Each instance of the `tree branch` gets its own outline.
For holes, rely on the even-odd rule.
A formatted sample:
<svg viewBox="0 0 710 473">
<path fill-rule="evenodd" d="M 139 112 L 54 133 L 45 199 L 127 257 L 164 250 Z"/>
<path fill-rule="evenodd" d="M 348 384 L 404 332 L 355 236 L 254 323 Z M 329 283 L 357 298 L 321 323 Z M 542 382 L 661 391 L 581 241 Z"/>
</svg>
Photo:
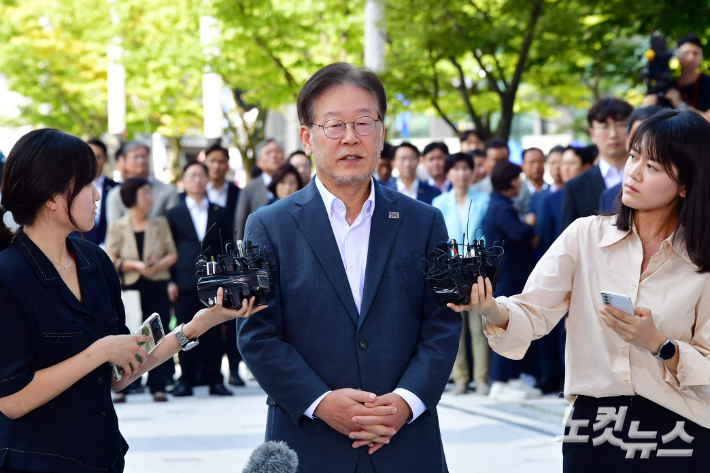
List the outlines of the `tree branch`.
<svg viewBox="0 0 710 473">
<path fill-rule="evenodd" d="M 451 127 L 455 134 L 458 134 L 458 130 L 456 126 L 449 120 L 447 116 L 440 107 L 438 103 L 439 88 L 438 75 L 436 70 L 435 63 L 432 63 L 434 86 L 434 93 L 431 97 L 430 101 L 439 114 L 442 119 Z"/>
<path fill-rule="evenodd" d="M 524 39 L 516 68 L 510 86 L 506 92 L 514 96 L 520 83 L 524 71 L 527 58 L 533 39 L 534 28 L 541 14 L 542 8 L 543 0 L 538 0 L 533 10 L 533 13 L 526 29 L 528 32 Z"/>
<path fill-rule="evenodd" d="M 296 82 L 291 74 L 278 57 L 275 56 L 271 51 L 265 44 L 261 38 L 255 32 L 254 37 L 256 42 L 266 53 L 283 72 L 286 80 L 289 86 L 294 86 Z"/>
<path fill-rule="evenodd" d="M 459 77 L 459 85 L 457 88 L 461 96 L 467 111 L 478 130 L 483 130 L 483 124 L 472 106 L 465 83 L 464 73 L 460 64 L 456 61 L 455 57 L 451 56 L 450 55 L 449 60 L 454 66 L 457 69 Z"/>
<path fill-rule="evenodd" d="M 507 90 L 509 86 L 505 78 L 505 75 L 496 56 L 494 52 L 490 54 L 492 56 L 495 63 L 496 68 L 499 72 L 501 80 L 503 83 L 505 89 Z"/>
<path fill-rule="evenodd" d="M 502 97 L 504 93 L 500 88 L 496 80 L 493 75 L 489 74 L 482 62 L 478 53 L 474 50 L 473 54 L 479 66 L 483 72 L 491 87 L 498 95 Z"/>
</svg>

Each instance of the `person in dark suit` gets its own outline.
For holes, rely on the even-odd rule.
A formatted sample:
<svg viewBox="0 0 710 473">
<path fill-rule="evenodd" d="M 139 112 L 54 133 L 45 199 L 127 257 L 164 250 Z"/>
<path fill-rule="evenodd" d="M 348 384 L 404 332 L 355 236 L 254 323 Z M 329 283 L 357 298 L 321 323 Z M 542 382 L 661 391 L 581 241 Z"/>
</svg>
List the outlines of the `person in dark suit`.
<svg viewBox="0 0 710 473">
<path fill-rule="evenodd" d="M 207 167 L 201 163 L 194 161 L 187 164 L 183 170 L 182 178 L 186 193 L 185 200 L 165 214 L 178 252 L 178 261 L 171 269 L 171 281 L 168 286 L 169 299 L 175 304 L 175 314 L 179 324 L 188 322 L 196 311 L 204 307 L 197 296 L 197 278 L 195 274 L 195 264 L 202 249 L 210 248 L 214 257 L 222 252 L 220 235 L 222 231 L 222 241 L 232 241 L 224 238 L 226 229 L 230 229 L 230 216 L 227 210 L 209 201 L 206 192 L 208 177 Z M 204 360 L 204 371 L 201 378 L 209 385 L 209 392 L 213 395 L 228 396 L 233 394 L 224 385 L 220 369 L 224 347 L 220 332 L 216 330 L 207 333 L 204 337 L 204 343 L 193 350 L 180 353 L 180 364 L 182 372 L 179 385 L 173 392 L 173 396 L 192 396 L 197 376 L 197 357 L 202 356 Z"/>
<path fill-rule="evenodd" d="M 138 345 L 152 340 L 148 335 L 131 335 L 125 324 L 125 314 L 118 275 L 108 255 L 91 242 L 70 236 L 74 232 L 85 232 L 94 225 L 94 213 L 99 196 L 92 183 L 97 174 L 96 158 L 90 147 L 80 139 L 51 129 L 37 129 L 21 137 L 10 152 L 2 185 L 4 191 L 0 203 L 0 391 L 0 472 L 25 472 L 120 473 L 124 471 L 127 444 L 119 430 L 118 421 L 111 399 L 111 391 L 120 391 L 150 370 L 171 358 L 184 346 L 177 334 L 192 342 L 209 328 L 229 318 L 249 315 L 253 300 L 241 312 L 222 308 L 220 292 L 218 306 L 195 313 L 191 321 L 168 334 L 150 355 Z M 6 212 L 11 212 L 22 227 L 15 233 L 1 223 Z M 111 363 L 124 369 L 123 379 L 114 380 Z"/>
<path fill-rule="evenodd" d="M 410 197 L 431 205 L 434 198 L 441 194 L 440 190 L 424 181 L 417 178 L 416 172 L 420 159 L 420 154 L 418 148 L 410 143 L 404 141 L 395 149 L 394 156 L 394 166 L 399 172 L 399 176 L 395 181 L 395 189 L 402 193 Z"/>
<path fill-rule="evenodd" d="M 268 397 L 266 440 L 283 440 L 298 453 L 300 473 L 447 472 L 436 407 L 443 392 L 457 352 L 462 318 L 438 304 L 419 267 L 420 260 L 448 237 L 441 211 L 378 184 L 372 177 L 385 137 L 386 94 L 376 74 L 341 62 L 324 67 L 307 81 L 298 97 L 297 107 L 301 124 L 300 137 L 306 153 L 313 155 L 317 174 L 306 188 L 251 215 L 247 224 L 251 240 L 267 246 L 279 271 L 273 282 L 275 297 L 266 309 L 239 327 L 238 340 L 243 357 Z"/>
<path fill-rule="evenodd" d="M 652 105 L 650 106 L 634 110 L 628 118 L 626 131 L 627 137 L 627 150 L 629 147 L 629 141 L 633 132 L 641 123 L 663 109 L 661 106 Z M 610 213 L 616 211 L 616 201 L 621 193 L 622 182 L 603 191 L 600 197 L 599 206 L 599 211 L 603 213 Z"/>
<path fill-rule="evenodd" d="M 236 215 L 236 213 L 240 190 L 234 183 L 226 180 L 226 176 L 229 169 L 229 151 L 218 143 L 209 147 L 205 152 L 205 161 L 209 174 L 209 181 L 206 188 L 208 200 L 213 203 L 225 208 L 229 215 Z M 229 361 L 230 371 L 229 384 L 240 387 L 246 385 L 238 373 L 239 364 L 242 359 L 236 344 L 236 321 L 227 321 L 225 325 L 225 338 L 224 349 Z M 223 230 L 224 238 L 231 242 L 235 236 L 231 224 L 230 228 Z M 230 218 L 230 224 L 234 223 Z"/>
<path fill-rule="evenodd" d="M 236 239 L 241 241 L 244 237 L 244 229 L 248 216 L 262 207 L 269 204 L 274 197 L 267 187 L 271 182 L 273 175 L 278 168 L 284 164 L 284 153 L 282 148 L 278 142 L 272 139 L 268 139 L 259 144 L 257 148 L 258 159 L 257 164 L 262 171 L 260 175 L 252 179 L 243 190 L 238 201 L 235 218 L 234 228 L 236 232 Z"/>
<path fill-rule="evenodd" d="M 537 261 L 535 250 L 539 243 L 532 226 L 523 220 L 511 200 L 519 194 L 524 184 L 519 177 L 522 171 L 521 167 L 506 160 L 500 160 L 495 166 L 490 174 L 493 191 L 490 196 L 490 202 L 483 221 L 483 227 L 487 245 L 504 242 L 504 255 L 499 264 L 500 273 L 495 295 L 512 295 L 520 292 Z M 522 399 L 541 396 L 541 391 L 526 386 L 519 379 L 525 365 L 536 359 L 536 355 L 528 356 L 526 360 L 510 360 L 493 352 L 491 358 L 490 379 L 492 383 L 490 393 L 492 399 Z"/>
<path fill-rule="evenodd" d="M 106 204 L 109 191 L 119 184 L 103 175 L 103 169 L 108 160 L 107 155 L 107 149 L 105 144 L 97 138 L 90 138 L 87 142 L 96 156 L 99 173 L 93 184 L 98 190 L 100 197 L 100 202 L 95 219 L 95 225 L 91 230 L 83 234 L 84 238 L 97 245 L 103 244 L 105 239 L 107 229 Z"/>
<path fill-rule="evenodd" d="M 604 98 L 597 102 L 588 112 L 587 118 L 590 128 L 590 134 L 592 141 L 599 151 L 599 164 L 566 183 L 562 208 L 560 232 L 565 230 L 575 219 L 595 215 L 598 211 L 600 195 L 604 190 L 617 184 L 623 179 L 623 170 L 628 156 L 626 146 L 626 122 L 633 110 L 632 106 L 620 99 L 614 98 Z"/>
<path fill-rule="evenodd" d="M 566 188 L 566 183 L 588 170 L 592 167 L 596 154 L 595 146 L 581 147 L 575 147 L 569 146 L 563 150 L 560 166 L 560 173 L 563 186 L 557 191 L 546 196 L 541 205 L 541 211 L 536 228 L 536 233 L 540 239 L 540 251 L 544 254 L 561 233 L 560 225 L 563 199 Z"/>
</svg>

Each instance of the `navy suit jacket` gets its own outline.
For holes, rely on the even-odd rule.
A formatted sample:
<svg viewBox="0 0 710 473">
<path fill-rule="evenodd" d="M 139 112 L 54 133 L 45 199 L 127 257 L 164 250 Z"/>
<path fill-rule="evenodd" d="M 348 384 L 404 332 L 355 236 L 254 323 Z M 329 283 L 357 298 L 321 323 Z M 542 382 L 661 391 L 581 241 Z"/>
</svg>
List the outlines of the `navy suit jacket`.
<svg viewBox="0 0 710 473">
<path fill-rule="evenodd" d="M 197 281 L 195 264 L 200 254 L 201 245 L 204 249 L 210 247 L 213 256 L 220 255 L 220 228 L 222 232 L 222 239 L 225 244 L 232 241 L 232 237 L 226 233 L 231 227 L 231 215 L 224 208 L 212 203 L 209 204 L 207 230 L 216 224 L 214 228 L 206 234 L 203 243 L 199 239 L 190 212 L 185 201 L 183 199 L 179 205 L 169 210 L 166 215 L 176 247 L 178 255 L 177 263 L 170 269 L 172 282 L 176 283 L 181 292 L 196 291 Z"/>
<path fill-rule="evenodd" d="M 616 199 L 620 192 L 622 187 L 622 182 L 603 191 L 600 197 L 599 204 L 599 211 L 603 213 L 612 212 L 616 212 Z"/>
<path fill-rule="evenodd" d="M 487 244 L 491 245 L 495 242 L 504 242 L 504 255 L 499 264 L 500 274 L 495 296 L 511 296 L 521 293 L 527 279 L 538 261 L 532 245 L 532 241 L 535 235 L 533 227 L 522 221 L 519 212 L 515 209 L 512 200 L 493 191 L 483 223 L 484 232 Z"/>
<path fill-rule="evenodd" d="M 94 226 L 91 230 L 83 234 L 83 238 L 97 245 L 103 243 L 105 239 L 107 229 L 106 208 L 106 204 L 109 191 L 120 184 L 108 178 L 104 178 L 102 197 L 100 203 L 101 210 L 98 224 Z"/>
<path fill-rule="evenodd" d="M 540 239 L 540 252 L 545 253 L 560 234 L 560 224 L 562 204 L 564 196 L 565 187 L 555 192 L 546 194 L 542 200 L 541 205 L 541 213 L 537 217 L 536 233 Z"/>
<path fill-rule="evenodd" d="M 565 185 L 565 191 L 562 205 L 561 222 L 560 228 L 563 232 L 572 222 L 578 218 L 586 217 L 598 214 L 599 197 L 606 188 L 605 182 L 597 164 L 591 168 L 567 182 Z"/>
<path fill-rule="evenodd" d="M 404 426 L 387 445 L 371 457 L 377 472 L 447 472 L 436 408 L 448 379 L 456 356 L 461 330 L 461 317 L 447 308 L 439 307 L 420 267 L 420 262 L 438 243 L 449 239 L 443 217 L 437 209 L 375 183 L 375 205 L 372 221 L 361 311 L 357 309 L 324 203 L 315 183 L 311 182 L 306 188 L 251 215 L 246 225 L 251 241 L 265 244 L 270 250 L 279 275 L 273 281 L 275 296 L 268 308 L 245 319 L 239 319 L 238 345 L 245 361 L 268 397 L 266 440 L 284 440 L 299 456 L 299 473 L 354 473 L 360 452 L 352 448 L 352 440 L 332 429 L 323 420 L 306 418 L 302 413 L 326 391 L 344 388 L 362 389 L 381 396 L 403 387 L 419 397 L 428 409 L 413 422 Z"/>
</svg>

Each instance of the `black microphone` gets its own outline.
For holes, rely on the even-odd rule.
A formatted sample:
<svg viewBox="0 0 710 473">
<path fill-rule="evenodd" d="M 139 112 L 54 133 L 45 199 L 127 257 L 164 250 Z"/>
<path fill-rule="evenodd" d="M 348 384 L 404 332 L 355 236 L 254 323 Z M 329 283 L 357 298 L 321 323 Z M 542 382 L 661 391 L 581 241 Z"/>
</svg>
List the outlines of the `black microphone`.
<svg viewBox="0 0 710 473">
<path fill-rule="evenodd" d="M 252 453 L 242 473 L 296 473 L 299 464 L 297 455 L 295 451 L 288 447 L 287 443 L 280 441 L 269 441 L 256 448 Z"/>
</svg>

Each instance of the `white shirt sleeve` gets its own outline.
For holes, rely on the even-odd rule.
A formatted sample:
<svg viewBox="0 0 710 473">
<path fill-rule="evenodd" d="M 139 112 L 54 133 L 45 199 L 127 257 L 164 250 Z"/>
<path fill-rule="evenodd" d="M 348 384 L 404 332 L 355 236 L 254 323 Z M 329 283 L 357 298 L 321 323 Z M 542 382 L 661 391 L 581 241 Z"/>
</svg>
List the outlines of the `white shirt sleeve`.
<svg viewBox="0 0 710 473">
<path fill-rule="evenodd" d="M 305 416 L 311 419 L 314 419 L 314 411 L 315 411 L 317 407 L 327 394 L 328 394 L 333 391 L 328 391 L 322 395 L 313 402 L 304 413 Z"/>
<path fill-rule="evenodd" d="M 402 388 L 396 388 L 393 393 L 397 394 L 405 400 L 409 406 L 412 412 L 412 419 L 406 423 L 411 423 L 418 418 L 421 414 L 427 410 L 426 406 L 423 403 L 418 396 L 407 390 Z"/>
</svg>

